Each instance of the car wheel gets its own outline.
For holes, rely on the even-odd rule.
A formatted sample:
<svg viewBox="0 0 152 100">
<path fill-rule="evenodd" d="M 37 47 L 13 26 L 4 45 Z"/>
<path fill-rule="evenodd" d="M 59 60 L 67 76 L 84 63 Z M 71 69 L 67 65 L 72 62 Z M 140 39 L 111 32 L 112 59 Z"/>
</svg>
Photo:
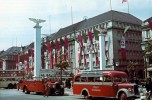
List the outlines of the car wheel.
<svg viewBox="0 0 152 100">
<path fill-rule="evenodd" d="M 127 97 L 126 92 L 125 94 L 124 92 L 120 94 L 118 100 L 127 100 Z"/>
<path fill-rule="evenodd" d="M 27 88 L 28 87 L 24 87 L 23 91 L 25 94 L 29 94 L 30 93 Z"/>
<path fill-rule="evenodd" d="M 83 91 L 82 96 L 83 94 L 84 99 L 88 99 L 89 98 L 88 93 L 87 91 Z"/>
<path fill-rule="evenodd" d="M 62 88 L 60 92 L 60 95 L 64 95 L 64 88 Z"/>
</svg>

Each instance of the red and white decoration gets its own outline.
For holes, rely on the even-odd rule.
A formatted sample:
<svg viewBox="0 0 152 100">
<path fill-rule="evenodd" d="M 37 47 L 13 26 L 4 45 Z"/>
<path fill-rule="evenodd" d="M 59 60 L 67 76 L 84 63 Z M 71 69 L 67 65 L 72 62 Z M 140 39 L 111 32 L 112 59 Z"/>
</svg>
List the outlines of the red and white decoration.
<svg viewBox="0 0 152 100">
<path fill-rule="evenodd" d="M 126 54 L 125 41 L 125 37 L 123 35 L 122 38 L 120 42 L 121 50 L 121 55 L 123 60 L 127 59 L 126 58 Z"/>
</svg>

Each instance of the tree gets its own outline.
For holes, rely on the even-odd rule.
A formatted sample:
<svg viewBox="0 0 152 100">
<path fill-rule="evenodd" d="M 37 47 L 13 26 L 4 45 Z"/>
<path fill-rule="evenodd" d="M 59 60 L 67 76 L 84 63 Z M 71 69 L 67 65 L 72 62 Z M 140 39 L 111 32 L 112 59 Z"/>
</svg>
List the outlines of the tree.
<svg viewBox="0 0 152 100">
<path fill-rule="evenodd" d="M 64 56 L 66 55 L 61 55 L 57 58 L 61 60 L 57 63 L 53 65 L 58 68 L 59 70 L 60 68 L 61 74 L 61 83 L 62 81 L 62 74 L 63 70 L 66 70 L 69 66 L 70 68 L 69 62 L 65 61 Z"/>
</svg>

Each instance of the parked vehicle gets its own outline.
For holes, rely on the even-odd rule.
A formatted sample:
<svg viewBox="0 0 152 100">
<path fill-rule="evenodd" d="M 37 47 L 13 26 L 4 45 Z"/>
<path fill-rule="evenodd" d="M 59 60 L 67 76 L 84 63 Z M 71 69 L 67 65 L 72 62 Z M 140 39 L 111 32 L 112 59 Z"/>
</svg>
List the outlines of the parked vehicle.
<svg viewBox="0 0 152 100">
<path fill-rule="evenodd" d="M 31 92 L 36 92 L 38 94 L 43 94 L 45 90 L 45 85 L 46 83 L 49 87 L 50 91 L 49 95 L 56 95 L 56 94 L 60 95 L 64 95 L 64 86 L 57 82 L 55 82 L 47 81 L 47 82 L 43 80 L 23 80 L 23 81 L 19 83 L 19 89 L 23 91 L 25 94 L 29 94 Z"/>
<path fill-rule="evenodd" d="M 0 88 L 13 89 L 17 88 L 18 81 L 22 79 L 24 76 L 24 71 L 20 70 L 0 70 Z"/>
<path fill-rule="evenodd" d="M 73 94 L 78 95 L 82 95 L 85 97 L 83 98 L 94 97 L 98 97 L 111 98 L 115 98 L 119 100 L 127 100 L 129 98 L 136 98 L 140 97 L 138 87 L 138 85 L 133 83 L 129 83 L 128 80 L 127 74 L 125 72 L 117 71 L 84 71 L 81 73 L 77 73 L 79 74 L 75 75 L 73 82 Z"/>
</svg>

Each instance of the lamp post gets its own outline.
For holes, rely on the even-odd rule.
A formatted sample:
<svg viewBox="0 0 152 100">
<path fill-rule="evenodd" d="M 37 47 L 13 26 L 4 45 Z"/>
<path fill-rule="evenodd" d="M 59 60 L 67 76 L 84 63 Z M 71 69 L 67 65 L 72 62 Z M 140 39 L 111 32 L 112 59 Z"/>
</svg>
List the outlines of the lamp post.
<svg viewBox="0 0 152 100">
<path fill-rule="evenodd" d="M 144 62 L 145 74 L 145 78 L 147 78 L 147 60 L 146 53 L 148 53 L 144 51 L 146 51 L 146 45 L 144 41 L 142 44 L 141 42 L 141 47 L 143 52 Z"/>
</svg>

